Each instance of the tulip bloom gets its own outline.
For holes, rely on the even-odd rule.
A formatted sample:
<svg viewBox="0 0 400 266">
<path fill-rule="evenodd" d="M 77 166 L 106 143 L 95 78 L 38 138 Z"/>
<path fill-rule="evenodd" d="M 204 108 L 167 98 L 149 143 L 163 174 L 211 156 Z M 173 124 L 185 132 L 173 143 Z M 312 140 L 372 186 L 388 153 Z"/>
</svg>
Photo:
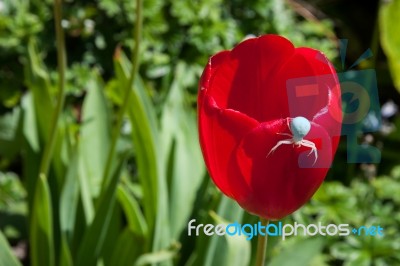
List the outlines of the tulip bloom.
<svg viewBox="0 0 400 266">
<path fill-rule="evenodd" d="M 338 145 L 341 128 L 341 97 L 339 83 L 334 68 L 321 52 L 308 48 L 295 48 L 289 40 L 276 35 L 266 35 L 244 41 L 230 51 L 223 51 L 210 58 L 199 83 L 198 106 L 199 133 L 201 147 L 206 165 L 213 181 L 222 192 L 236 201 L 246 210 L 263 218 L 273 220 L 280 219 L 292 213 L 308 201 L 322 183 L 331 164 Z"/>
</svg>

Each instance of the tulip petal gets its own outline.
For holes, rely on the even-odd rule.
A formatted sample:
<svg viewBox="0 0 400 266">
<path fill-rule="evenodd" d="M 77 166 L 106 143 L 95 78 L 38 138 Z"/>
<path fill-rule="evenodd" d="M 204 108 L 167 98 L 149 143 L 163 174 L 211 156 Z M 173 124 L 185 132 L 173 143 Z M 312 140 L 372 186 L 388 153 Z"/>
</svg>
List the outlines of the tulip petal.
<svg viewBox="0 0 400 266">
<path fill-rule="evenodd" d="M 325 56 L 320 52 L 316 50 L 308 48 L 296 48 L 296 55 L 303 57 L 304 61 L 303 65 L 307 64 L 309 69 L 311 70 L 308 74 L 311 78 L 305 78 L 303 82 L 315 81 L 317 95 L 311 95 L 308 97 L 308 101 L 301 102 L 300 98 L 296 105 L 296 109 L 306 110 L 310 110 L 313 115 L 310 119 L 319 124 L 326 129 L 330 136 L 339 136 L 342 122 L 341 101 L 341 95 L 339 81 L 333 66 Z M 292 61 L 287 63 L 291 65 L 297 65 Z M 300 69 L 296 69 L 297 73 L 300 73 Z M 307 90 L 307 85 L 302 87 Z M 306 67 L 300 67 L 304 70 Z"/>
<path fill-rule="evenodd" d="M 221 108 L 227 108 L 239 111 L 259 121 L 265 121 L 263 114 L 274 114 L 276 119 L 276 113 L 280 118 L 282 113 L 278 110 L 287 109 L 282 107 L 275 110 L 269 106 L 271 100 L 285 103 L 286 99 L 279 97 L 279 92 L 272 86 L 275 74 L 286 60 L 291 57 L 294 52 L 294 46 L 286 39 L 276 35 L 266 35 L 261 37 L 249 39 L 241 43 L 232 50 L 229 56 L 214 73 L 214 77 L 210 79 L 209 88 L 209 92 L 214 98 Z M 289 112 L 284 112 L 285 116 Z"/>
<path fill-rule="evenodd" d="M 220 109 L 212 97 L 206 95 L 204 99 L 203 106 L 200 111 L 199 121 L 200 139 L 201 146 L 206 165 L 213 180 L 220 190 L 224 192 L 228 197 L 233 197 L 234 193 L 231 187 L 232 184 L 242 184 L 243 180 L 237 180 L 242 178 L 240 174 L 230 175 L 228 173 L 236 147 L 244 135 L 259 124 L 257 121 L 239 112 L 228 109 Z"/>
<path fill-rule="evenodd" d="M 342 119 L 340 85 L 335 71 L 333 66 L 321 52 L 310 48 L 296 48 L 295 54 L 286 64 L 281 70 L 279 81 L 286 81 L 286 87 L 288 92 L 288 96 L 291 117 L 302 116 L 307 118 L 323 127 L 332 139 L 333 145 L 332 153 L 335 153 L 340 138 Z"/>
<path fill-rule="evenodd" d="M 254 129 L 243 138 L 237 150 L 237 160 L 239 167 L 247 185 L 251 191 L 244 200 L 238 202 L 242 207 L 249 211 L 265 218 L 274 220 L 282 218 L 291 213 L 308 201 L 323 181 L 332 160 L 331 141 L 328 135 L 324 129 L 316 124 L 312 123 L 311 130 L 305 139 L 314 142 L 318 150 L 318 161 L 314 164 L 314 154 L 309 154 L 310 148 L 284 144 L 278 147 L 272 154 L 268 155 L 269 151 L 281 140 L 290 139 L 290 137 L 280 135 L 276 133 L 290 133 L 288 128 L 286 119 L 281 119 L 270 122 L 263 123 Z"/>
<path fill-rule="evenodd" d="M 199 106 L 199 111 L 203 103 L 203 99 L 206 94 L 211 90 L 210 80 L 215 76 L 215 73 L 224 62 L 228 59 L 230 52 L 231 51 L 223 51 L 218 53 L 210 58 L 200 80 L 199 87 L 198 108 Z M 222 85 L 221 87 L 219 88 L 224 89 Z M 214 93 L 218 95 L 218 92 Z"/>
</svg>

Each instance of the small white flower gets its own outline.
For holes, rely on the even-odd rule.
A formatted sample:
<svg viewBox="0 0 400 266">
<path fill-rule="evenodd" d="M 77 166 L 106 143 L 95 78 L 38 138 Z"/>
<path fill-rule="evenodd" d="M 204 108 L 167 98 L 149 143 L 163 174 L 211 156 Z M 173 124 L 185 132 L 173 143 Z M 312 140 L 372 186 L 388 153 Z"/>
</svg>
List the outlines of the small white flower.
<svg viewBox="0 0 400 266">
<path fill-rule="evenodd" d="M 6 7 L 3 0 L 0 0 L 0 13 L 3 13 L 5 11 Z"/>
<path fill-rule="evenodd" d="M 93 32 L 95 26 L 95 22 L 93 20 L 89 19 L 85 19 L 84 22 L 84 26 L 86 31 L 91 33 L 92 32 Z"/>
<path fill-rule="evenodd" d="M 398 106 L 391 100 L 389 100 L 389 101 L 382 105 L 381 110 L 381 114 L 384 118 L 388 118 L 394 115 L 398 112 Z"/>
<path fill-rule="evenodd" d="M 62 28 L 67 29 L 70 27 L 70 22 L 68 20 L 64 19 L 62 19 L 61 24 Z"/>
</svg>

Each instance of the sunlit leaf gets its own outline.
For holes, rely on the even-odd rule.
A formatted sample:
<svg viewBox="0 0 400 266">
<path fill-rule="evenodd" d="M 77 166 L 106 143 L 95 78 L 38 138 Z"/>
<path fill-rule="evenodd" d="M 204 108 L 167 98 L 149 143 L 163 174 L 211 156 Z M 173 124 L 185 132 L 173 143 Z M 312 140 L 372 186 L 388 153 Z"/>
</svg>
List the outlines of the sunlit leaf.
<svg viewBox="0 0 400 266">
<path fill-rule="evenodd" d="M 2 265 L 13 266 L 21 266 L 21 264 L 13 254 L 11 249 L 8 243 L 1 230 L 0 231 L 0 253 L 1 263 Z"/>
<path fill-rule="evenodd" d="M 65 181 L 60 197 L 60 225 L 62 233 L 65 235 L 67 240 L 71 240 L 74 228 L 79 198 L 79 163 L 78 156 L 79 155 L 75 154 L 68 168 Z"/>
<path fill-rule="evenodd" d="M 128 224 L 131 231 L 138 235 L 143 236 L 147 236 L 148 230 L 146 222 L 142 212 L 138 204 L 135 199 L 124 186 L 119 186 L 117 192 L 118 200 L 122 207 L 127 218 Z"/>
<path fill-rule="evenodd" d="M 32 93 L 34 105 L 40 136 L 42 143 L 46 143 L 49 139 L 50 125 L 52 124 L 48 121 L 52 121 L 52 116 L 54 109 L 54 104 L 51 93 L 53 87 L 50 80 L 49 74 L 37 50 L 36 44 L 34 41 L 30 41 L 28 47 L 28 61 L 25 66 L 25 83 Z"/>
<path fill-rule="evenodd" d="M 173 237 L 178 238 L 180 233 L 185 227 L 192 210 L 197 190 L 198 190 L 205 173 L 205 168 L 198 142 L 198 137 L 196 120 L 194 111 L 185 100 L 185 86 L 184 82 L 186 75 L 186 69 L 185 64 L 180 63 L 177 67 L 174 81 L 171 86 L 169 94 L 163 108 L 161 122 L 162 130 L 160 135 L 163 151 L 163 157 L 166 172 L 168 173 L 170 202 L 170 215 L 171 233 Z"/>
<path fill-rule="evenodd" d="M 382 47 L 388 59 L 389 65 L 394 83 L 398 91 L 400 91 L 400 36 L 398 33 L 398 20 L 400 16 L 400 0 L 392 0 L 390 1 L 384 1 L 380 8 L 379 13 L 379 21 L 381 41 Z"/>
<path fill-rule="evenodd" d="M 99 76 L 97 79 L 92 79 L 87 85 L 87 94 L 84 101 L 82 111 L 82 119 L 80 143 L 80 152 L 83 165 L 84 175 L 88 180 L 90 192 L 93 197 L 97 197 L 100 191 L 100 186 L 102 181 L 103 173 L 111 138 L 111 131 L 109 109 L 104 94 L 104 86 Z"/>
</svg>

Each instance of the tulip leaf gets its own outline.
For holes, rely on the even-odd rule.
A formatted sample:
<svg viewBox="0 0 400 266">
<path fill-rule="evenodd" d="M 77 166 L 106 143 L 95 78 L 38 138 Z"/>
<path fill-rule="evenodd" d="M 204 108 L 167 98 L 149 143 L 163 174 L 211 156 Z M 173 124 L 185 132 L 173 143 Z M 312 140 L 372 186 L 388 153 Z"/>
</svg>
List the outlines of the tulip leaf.
<svg viewBox="0 0 400 266">
<path fill-rule="evenodd" d="M 175 79 L 172 85 L 167 99 L 163 109 L 161 122 L 162 128 L 161 135 L 164 161 L 165 171 L 168 172 L 170 203 L 170 213 L 171 235 L 177 239 L 184 228 L 191 213 L 197 191 L 205 174 L 204 164 L 198 142 L 197 123 L 196 125 L 195 113 L 185 101 L 184 93 L 185 89 L 184 81 L 186 74 L 186 66 L 181 62 L 176 69 Z"/>
<path fill-rule="evenodd" d="M 142 266 L 149 265 L 157 263 L 161 263 L 172 259 L 175 255 L 175 253 L 176 252 L 165 250 L 161 251 L 152 253 L 144 254 L 138 258 L 138 259 L 134 265 L 137 266 Z"/>
<path fill-rule="evenodd" d="M 101 260 L 104 265 L 113 265 L 115 264 L 110 263 L 114 252 L 115 244 L 117 242 L 120 235 L 121 230 L 125 221 L 123 221 L 122 215 L 122 211 L 121 207 L 117 204 L 115 204 L 113 210 L 105 237 L 103 243 L 102 248 L 100 252 Z M 117 197 L 117 195 L 114 196 Z"/>
<path fill-rule="evenodd" d="M 33 208 L 30 227 L 30 242 L 31 260 L 33 266 L 48 266 L 55 265 L 53 233 L 53 221 L 52 206 L 50 192 L 46 177 L 42 174 L 36 182 L 36 188 L 34 198 Z"/>
<path fill-rule="evenodd" d="M 86 224 L 90 224 L 92 222 L 94 215 L 95 211 L 94 210 L 94 206 L 91 195 L 90 183 L 88 179 L 85 174 L 86 173 L 87 173 L 83 160 L 79 159 L 78 166 L 78 174 L 80 193 L 81 198 L 85 217 Z"/>
<path fill-rule="evenodd" d="M 83 168 L 85 179 L 87 177 L 92 197 L 97 197 L 100 191 L 104 167 L 109 149 L 111 132 L 109 111 L 103 90 L 104 87 L 99 76 L 97 79 L 91 79 L 87 85 L 87 94 L 84 101 L 82 111 L 82 120 L 80 142 L 80 149 L 81 159 L 83 163 Z"/>
<path fill-rule="evenodd" d="M 129 192 L 127 188 L 121 185 L 119 185 L 117 192 L 118 200 L 122 207 L 127 218 L 128 225 L 130 230 L 136 234 L 142 236 L 146 236 L 148 228 L 145 219 L 139 206 L 135 199 Z"/>
<path fill-rule="evenodd" d="M 54 148 L 52 163 L 54 169 L 54 173 L 58 184 L 62 184 L 64 182 L 65 174 L 68 170 L 68 166 L 70 163 L 70 158 L 72 157 L 69 153 L 71 149 L 72 143 L 69 133 L 70 134 L 67 122 L 62 115 L 59 122 L 58 127 L 58 131 Z"/>
<path fill-rule="evenodd" d="M 109 184 L 106 189 L 101 193 L 99 200 L 98 208 L 96 209 L 95 216 L 92 222 L 84 234 L 83 239 L 79 248 L 78 252 L 76 265 L 95 265 L 98 258 L 102 249 L 109 227 L 115 205 L 115 194 L 118 182 L 121 174 L 121 170 L 125 160 L 120 160 L 119 164 L 112 177 Z"/>
<path fill-rule="evenodd" d="M 38 179 L 37 174 L 39 171 L 39 167 L 41 160 L 40 152 L 41 150 L 39 132 L 37 119 L 35 111 L 34 98 L 32 92 L 27 92 L 22 99 L 23 120 L 22 129 L 22 134 L 24 139 L 23 144 L 24 151 L 23 157 L 24 179 L 26 182 L 26 189 L 28 197 L 27 201 L 28 203 L 28 209 L 31 210 L 34 202 L 34 198 L 33 197 L 35 193 L 37 180 Z M 31 217 L 32 212 L 28 213 Z"/>
<path fill-rule="evenodd" d="M 130 105 L 129 103 L 128 114 L 132 129 L 132 141 L 134 146 L 137 164 L 139 180 L 143 191 L 143 206 L 148 228 L 155 228 L 153 250 L 159 250 L 166 247 L 170 244 L 168 217 L 168 198 L 166 182 L 162 168 L 159 151 L 159 133 L 157 129 L 157 122 L 154 106 L 153 106 L 142 81 L 137 77 L 131 92 Z M 120 88 L 127 88 L 130 74 L 131 64 L 122 51 L 118 50 L 116 54 L 114 63 L 118 83 Z M 151 236 L 154 233 L 149 232 Z"/>
<path fill-rule="evenodd" d="M 78 204 L 79 200 L 79 181 L 78 165 L 79 163 L 77 154 L 75 154 L 68 168 L 68 172 L 67 172 L 64 185 L 61 193 L 60 200 L 60 225 L 62 233 L 66 235 L 69 240 L 71 239 L 73 233 L 77 211 Z"/>
<path fill-rule="evenodd" d="M 42 60 L 37 50 L 36 42 L 30 41 L 28 45 L 28 60 L 25 66 L 25 83 L 32 93 L 34 103 L 34 107 L 38 125 L 40 136 L 42 143 L 47 143 L 49 136 L 50 129 L 51 123 L 48 122 L 52 120 L 52 116 L 54 109 L 54 103 L 51 96 L 51 92 L 53 87 L 50 81 L 49 73 L 46 69 Z"/>
<path fill-rule="evenodd" d="M 34 105 L 32 93 L 28 92 L 22 99 L 22 107 L 24 116 L 23 123 L 22 128 L 23 126 L 23 135 L 26 141 L 28 146 L 30 146 L 31 150 L 34 152 L 39 152 L 40 150 L 39 138 L 37 126 L 37 121 L 34 109 Z"/>
<path fill-rule="evenodd" d="M 400 91 L 400 36 L 398 33 L 398 22 L 400 15 L 400 0 L 394 0 L 390 1 L 384 1 L 380 7 L 379 14 L 380 38 L 383 50 L 387 56 L 390 69 L 394 83 L 395 87 Z"/>
<path fill-rule="evenodd" d="M 144 194 L 145 214 L 150 226 L 152 222 L 153 222 L 157 212 L 157 177 L 159 169 L 156 151 L 156 132 L 154 119 L 155 115 L 151 113 L 150 101 L 147 96 L 141 83 L 137 81 L 132 91 L 130 108 L 128 109 L 128 113 L 132 126 L 132 139 L 134 144 L 135 150 L 139 156 L 137 155 L 139 175 Z M 116 74 L 121 88 L 127 88 L 130 74 L 131 64 L 124 54 L 121 51 L 115 59 L 115 64 Z"/>
<path fill-rule="evenodd" d="M 114 251 L 112 255 L 110 265 L 133 265 L 137 258 L 143 251 L 142 251 L 144 244 L 142 238 L 138 238 L 129 228 L 125 228 L 121 233 L 118 238 L 113 249 Z"/>
<path fill-rule="evenodd" d="M 250 247 L 250 242 L 246 238 L 246 236 L 242 235 L 238 235 L 230 236 L 226 234 L 223 236 L 225 237 L 228 251 L 228 253 L 225 260 L 227 265 L 238 265 L 236 266 L 244 265 L 248 265 L 250 261 L 251 250 Z M 223 219 L 215 213 L 210 214 L 217 224 L 222 224 L 226 226 L 228 225 L 228 222 Z"/>
<path fill-rule="evenodd" d="M 21 264 L 13 254 L 11 249 L 6 238 L 4 236 L 1 230 L 0 233 L 0 253 L 1 263 L 2 265 L 13 266 L 20 266 Z"/>
<path fill-rule="evenodd" d="M 61 248 L 60 261 L 59 265 L 62 266 L 72 266 L 73 264 L 73 262 L 70 250 L 64 234 L 61 238 Z"/>
<path fill-rule="evenodd" d="M 204 265 L 215 265 L 228 266 L 235 265 L 239 266 L 244 265 L 248 265 L 250 261 L 250 256 L 251 250 L 250 241 L 247 241 L 243 236 L 239 237 L 235 236 L 219 236 L 215 235 L 210 237 L 203 234 L 196 236 L 197 245 L 196 243 L 195 257 L 191 265 L 199 266 Z M 215 217 L 219 217 L 217 223 L 237 222 L 241 222 L 243 214 L 243 210 L 239 207 L 237 203 L 230 199 L 224 196 L 222 196 L 218 206 L 216 215 L 212 215 L 215 219 L 207 219 L 205 223 L 215 223 L 216 221 Z"/>
</svg>

